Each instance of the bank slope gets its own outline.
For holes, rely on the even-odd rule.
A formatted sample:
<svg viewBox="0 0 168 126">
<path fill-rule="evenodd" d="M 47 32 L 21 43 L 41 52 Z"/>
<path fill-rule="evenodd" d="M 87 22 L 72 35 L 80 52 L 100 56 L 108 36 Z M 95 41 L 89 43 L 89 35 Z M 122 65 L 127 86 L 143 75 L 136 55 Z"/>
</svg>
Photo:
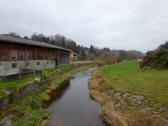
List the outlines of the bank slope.
<svg viewBox="0 0 168 126">
<path fill-rule="evenodd" d="M 128 125 L 135 126 L 139 125 L 148 126 L 165 126 L 168 122 L 168 84 L 168 80 L 167 76 L 168 74 L 168 70 L 146 70 L 146 71 L 139 69 L 139 65 L 137 61 L 124 61 L 123 63 L 111 65 L 107 65 L 100 67 L 97 71 L 92 77 L 90 81 L 90 88 L 91 96 L 102 104 L 102 111 L 101 115 L 104 120 L 110 125 L 117 126 L 130 126 Z"/>
</svg>

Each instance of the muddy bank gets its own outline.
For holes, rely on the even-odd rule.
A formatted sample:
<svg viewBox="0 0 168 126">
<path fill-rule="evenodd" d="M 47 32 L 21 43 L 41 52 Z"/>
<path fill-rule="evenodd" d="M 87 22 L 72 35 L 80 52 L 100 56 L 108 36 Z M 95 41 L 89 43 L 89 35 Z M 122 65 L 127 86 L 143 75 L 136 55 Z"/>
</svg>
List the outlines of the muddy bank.
<svg viewBox="0 0 168 126">
<path fill-rule="evenodd" d="M 56 88 L 52 90 L 48 91 L 47 90 L 47 94 L 50 98 L 47 100 L 43 101 L 43 105 L 45 108 L 49 106 L 52 102 L 59 99 L 64 93 L 68 88 L 70 84 L 69 81 L 69 79 L 64 80 L 57 88 Z"/>
<path fill-rule="evenodd" d="M 150 112 L 146 111 L 141 111 L 141 109 L 139 109 L 133 106 L 128 105 L 126 99 L 122 99 L 121 95 L 125 95 L 127 93 L 115 92 L 114 90 L 111 86 L 106 83 L 100 74 L 99 71 L 98 71 L 93 74 L 91 80 L 90 78 L 89 87 L 91 96 L 97 101 L 101 103 L 102 107 L 101 114 L 102 119 L 109 125 L 112 126 L 166 126 L 166 124 L 162 119 L 161 117 L 153 116 Z M 137 99 L 142 99 L 142 97 L 140 96 L 136 96 Z M 117 100 L 115 96 L 119 97 L 118 98 Z M 120 103 L 122 102 L 123 104 Z"/>
</svg>

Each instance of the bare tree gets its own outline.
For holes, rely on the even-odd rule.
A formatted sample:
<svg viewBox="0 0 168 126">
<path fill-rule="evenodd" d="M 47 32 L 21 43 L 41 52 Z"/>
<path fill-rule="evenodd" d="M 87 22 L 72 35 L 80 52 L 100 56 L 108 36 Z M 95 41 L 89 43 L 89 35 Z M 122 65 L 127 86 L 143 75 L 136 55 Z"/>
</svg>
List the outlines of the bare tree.
<svg viewBox="0 0 168 126">
<path fill-rule="evenodd" d="M 100 60 L 103 61 L 104 61 L 105 64 L 113 64 L 117 63 L 117 58 L 114 56 L 109 52 L 104 51 L 100 56 Z"/>
</svg>

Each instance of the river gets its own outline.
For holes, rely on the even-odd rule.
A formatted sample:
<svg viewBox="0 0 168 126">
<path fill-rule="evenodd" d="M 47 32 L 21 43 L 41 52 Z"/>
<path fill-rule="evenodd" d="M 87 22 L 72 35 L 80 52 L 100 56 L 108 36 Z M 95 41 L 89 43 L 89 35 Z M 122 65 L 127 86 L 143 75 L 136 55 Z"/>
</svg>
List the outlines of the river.
<svg viewBox="0 0 168 126">
<path fill-rule="evenodd" d="M 72 76 L 72 78 L 68 81 L 69 85 L 60 98 L 52 102 L 50 106 L 49 105 L 49 110 L 51 113 L 51 115 L 49 119 L 49 125 L 52 126 L 106 126 L 103 122 L 100 117 L 100 112 L 101 108 L 100 104 L 91 99 L 89 94 L 88 83 L 89 79 L 91 75 L 95 69 L 92 68 L 86 71 L 80 72 Z"/>
</svg>

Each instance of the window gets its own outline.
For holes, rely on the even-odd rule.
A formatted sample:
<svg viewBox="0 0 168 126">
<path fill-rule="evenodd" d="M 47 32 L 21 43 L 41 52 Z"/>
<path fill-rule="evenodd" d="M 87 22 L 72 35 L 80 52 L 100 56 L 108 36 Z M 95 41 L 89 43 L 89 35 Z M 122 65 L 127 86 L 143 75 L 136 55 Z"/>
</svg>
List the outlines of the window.
<svg viewBox="0 0 168 126">
<path fill-rule="evenodd" d="M 26 66 L 30 66 L 30 63 L 26 63 Z"/>
<path fill-rule="evenodd" d="M 17 67 L 17 63 L 12 63 L 12 68 L 16 68 Z"/>
<path fill-rule="evenodd" d="M 40 64 L 40 62 L 37 62 L 37 66 L 41 65 Z"/>
</svg>

